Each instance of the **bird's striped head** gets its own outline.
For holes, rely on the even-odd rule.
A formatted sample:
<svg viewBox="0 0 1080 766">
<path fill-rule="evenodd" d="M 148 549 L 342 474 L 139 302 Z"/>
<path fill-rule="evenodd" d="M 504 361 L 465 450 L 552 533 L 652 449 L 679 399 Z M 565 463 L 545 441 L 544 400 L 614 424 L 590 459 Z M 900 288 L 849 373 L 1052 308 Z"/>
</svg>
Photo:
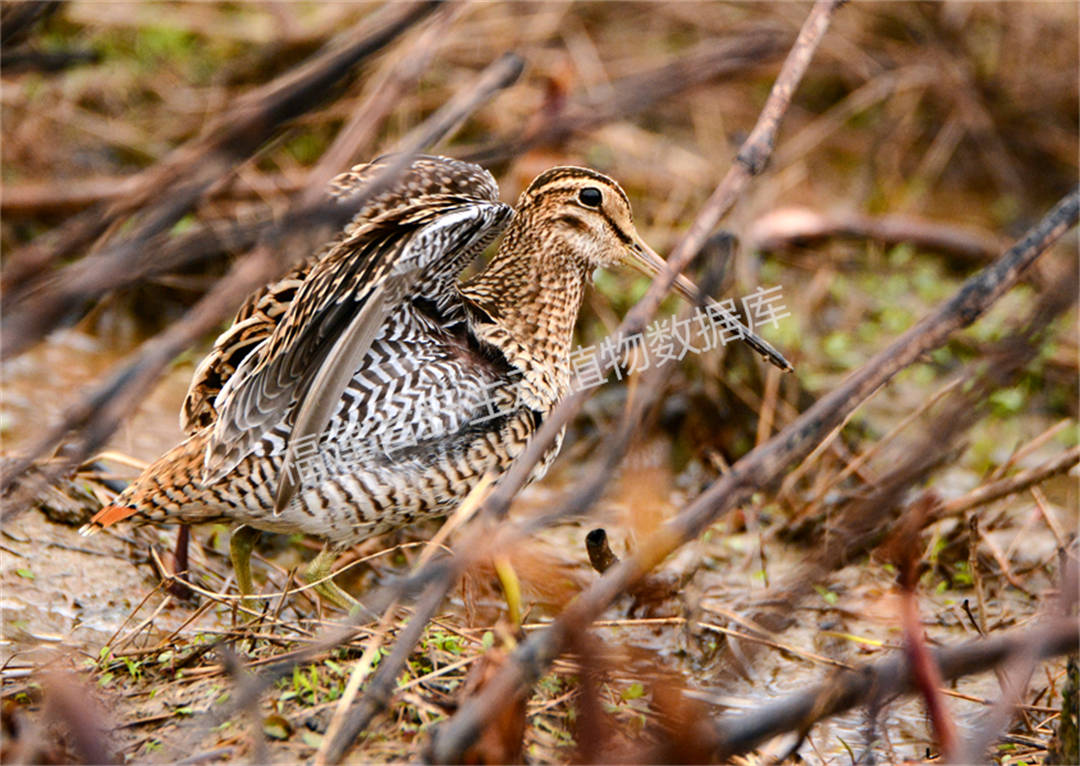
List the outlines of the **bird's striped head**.
<svg viewBox="0 0 1080 766">
<path fill-rule="evenodd" d="M 624 261 L 627 253 L 640 239 L 634 226 L 629 201 L 625 193 L 615 181 L 593 170 L 577 167 L 555 167 L 539 175 L 522 194 L 517 207 L 519 216 L 529 220 L 533 230 L 542 232 L 564 246 L 559 250 L 570 253 L 589 271 L 599 267 L 614 266 Z"/>
<path fill-rule="evenodd" d="M 518 203 L 518 216 L 529 220 L 536 229 L 548 232 L 567 246 L 588 270 L 625 264 L 653 278 L 664 266 L 664 260 L 642 240 L 634 225 L 629 199 L 617 182 L 601 173 L 583 167 L 555 167 L 539 175 L 523 193 Z M 691 301 L 698 300 L 698 289 L 686 278 L 680 276 L 673 286 Z"/>
<path fill-rule="evenodd" d="M 578 167 L 555 167 L 539 175 L 522 194 L 518 204 L 518 227 L 540 232 L 552 247 L 539 249 L 562 253 L 576 259 L 582 272 L 587 273 L 598 268 L 622 265 L 629 266 L 653 278 L 666 267 L 665 261 L 642 240 L 634 227 L 628 196 L 614 180 L 594 170 Z M 727 321 L 737 328 L 740 337 L 773 364 L 785 371 L 792 367 L 772 346 L 739 323 L 735 316 L 727 316 Z M 674 289 L 693 303 L 710 302 L 687 277 L 679 275 L 673 283 Z"/>
</svg>

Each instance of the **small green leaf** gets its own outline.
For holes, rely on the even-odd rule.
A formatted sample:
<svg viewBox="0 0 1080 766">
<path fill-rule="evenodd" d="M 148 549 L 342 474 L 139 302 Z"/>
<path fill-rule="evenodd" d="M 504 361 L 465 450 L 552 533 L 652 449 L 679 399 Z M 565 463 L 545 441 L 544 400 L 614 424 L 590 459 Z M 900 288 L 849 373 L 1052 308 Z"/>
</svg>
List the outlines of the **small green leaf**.
<svg viewBox="0 0 1080 766">
<path fill-rule="evenodd" d="M 835 605 L 838 601 L 838 595 L 822 585 L 815 585 L 814 588 L 826 603 L 830 605 Z"/>
<path fill-rule="evenodd" d="M 323 739 L 323 735 L 313 731 L 307 730 L 302 733 L 302 741 L 308 746 L 316 749 L 322 746 Z"/>
<path fill-rule="evenodd" d="M 20 568 L 16 570 L 16 574 L 21 577 L 30 580 L 37 579 L 33 572 L 28 569 Z"/>
<path fill-rule="evenodd" d="M 494 644 L 494 636 L 493 631 L 489 630 L 485 631 L 482 637 L 482 645 L 484 650 L 488 650 L 492 648 Z"/>
<path fill-rule="evenodd" d="M 645 693 L 643 685 L 638 682 L 632 684 L 621 693 L 621 696 L 624 701 L 629 701 L 641 698 Z"/>
<path fill-rule="evenodd" d="M 1023 409 L 1026 398 L 1026 391 L 1021 385 L 1010 388 L 997 390 L 990 394 L 989 401 L 992 409 L 996 415 L 1001 416 L 1014 415 Z"/>
</svg>

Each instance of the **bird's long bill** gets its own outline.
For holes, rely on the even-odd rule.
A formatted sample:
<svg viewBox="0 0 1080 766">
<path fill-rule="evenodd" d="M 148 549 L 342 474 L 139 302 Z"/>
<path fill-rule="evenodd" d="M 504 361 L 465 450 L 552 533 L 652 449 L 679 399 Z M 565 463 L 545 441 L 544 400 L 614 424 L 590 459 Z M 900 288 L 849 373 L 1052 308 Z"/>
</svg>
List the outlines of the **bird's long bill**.
<svg viewBox="0 0 1080 766">
<path fill-rule="evenodd" d="M 676 277 L 673 285 L 674 289 L 694 305 L 707 306 L 714 321 L 721 323 L 727 334 L 735 335 L 764 357 L 769 362 L 784 371 L 793 371 L 792 365 L 770 344 L 747 327 L 732 313 L 720 307 L 718 303 L 702 293 L 690 279 L 681 274 Z M 638 240 L 627 251 L 627 264 L 653 278 L 667 267 L 665 260 L 643 242 Z"/>
</svg>

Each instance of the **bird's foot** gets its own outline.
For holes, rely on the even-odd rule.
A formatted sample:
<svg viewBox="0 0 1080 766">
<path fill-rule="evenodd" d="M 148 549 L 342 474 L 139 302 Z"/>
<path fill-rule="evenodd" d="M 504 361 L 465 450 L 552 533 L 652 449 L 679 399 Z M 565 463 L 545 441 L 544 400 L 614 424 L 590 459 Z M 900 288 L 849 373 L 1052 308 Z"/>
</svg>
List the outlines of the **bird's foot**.
<svg viewBox="0 0 1080 766">
<path fill-rule="evenodd" d="M 359 606 L 359 602 L 333 581 L 332 574 L 333 565 L 338 557 L 336 552 L 330 550 L 329 546 L 325 546 L 319 554 L 310 563 L 305 574 L 305 578 L 309 583 L 313 583 L 313 588 L 321 598 L 340 607 L 349 614 Z"/>
<path fill-rule="evenodd" d="M 232 534 L 230 541 L 230 557 L 232 561 L 238 589 L 243 597 L 240 603 L 246 609 L 253 610 L 257 609 L 258 604 L 255 599 L 249 598 L 254 592 L 254 588 L 250 560 L 252 551 L 261 534 L 260 530 L 246 525 L 241 525 Z"/>
</svg>

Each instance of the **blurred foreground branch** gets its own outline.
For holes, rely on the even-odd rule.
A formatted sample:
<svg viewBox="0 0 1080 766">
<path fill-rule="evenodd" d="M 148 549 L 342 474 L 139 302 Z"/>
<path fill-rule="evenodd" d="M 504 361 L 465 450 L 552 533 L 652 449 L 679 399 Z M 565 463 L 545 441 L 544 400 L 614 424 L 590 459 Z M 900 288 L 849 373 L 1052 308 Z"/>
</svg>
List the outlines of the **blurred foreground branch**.
<svg viewBox="0 0 1080 766">
<path fill-rule="evenodd" d="M 784 469 L 808 453 L 868 396 L 924 354 L 942 345 L 953 332 L 969 325 L 1016 283 L 1022 273 L 1080 218 L 1080 190 L 1075 189 L 996 262 L 965 282 L 956 294 L 847 379 L 845 383 L 819 401 L 779 434 L 738 461 L 731 470 L 664 526 L 635 555 L 617 564 L 581 595 L 545 630 L 534 634 L 516 651 L 501 673 L 478 696 L 466 702 L 452 720 L 438 729 L 430 751 L 436 761 L 453 761 L 473 741 L 493 712 L 536 680 L 566 647 L 571 637 L 584 631 L 611 603 L 683 543 L 697 537 L 723 514 L 748 499 L 751 494 L 775 483 Z"/>
<path fill-rule="evenodd" d="M 232 173 L 237 159 L 249 156 L 283 123 L 307 111 L 325 99 L 327 93 L 359 65 L 433 10 L 438 3 L 426 2 L 408 5 L 387 22 L 380 13 L 372 30 L 370 20 L 361 23 L 345 43 L 333 44 L 300 66 L 240 99 L 234 107 L 203 133 L 127 183 L 127 194 L 106 209 L 92 208 L 66 224 L 52 248 L 32 244 L 12 256 L 3 273 L 3 287 L 8 296 L 3 305 L 5 320 L 0 343 L 0 358 L 11 358 L 37 342 L 66 316 L 93 299 L 161 267 L 160 250 L 151 241 L 169 231 L 207 191 Z M 51 265 L 85 247 L 111 229 L 125 215 L 137 211 L 142 219 L 130 236 L 55 273 L 48 271 Z"/>
</svg>

